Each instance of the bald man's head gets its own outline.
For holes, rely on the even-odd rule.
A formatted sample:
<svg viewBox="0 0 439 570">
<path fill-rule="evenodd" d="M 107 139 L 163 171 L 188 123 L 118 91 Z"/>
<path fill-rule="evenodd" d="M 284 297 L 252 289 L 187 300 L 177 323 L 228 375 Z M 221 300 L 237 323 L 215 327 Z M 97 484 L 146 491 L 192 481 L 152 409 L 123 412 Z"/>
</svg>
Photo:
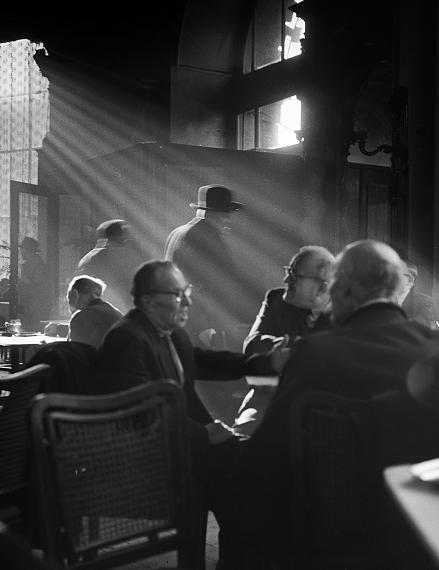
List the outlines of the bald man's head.
<svg viewBox="0 0 439 570">
<path fill-rule="evenodd" d="M 396 293 L 400 289 L 404 265 L 396 251 L 386 244 L 375 240 L 362 240 L 349 244 L 336 258 L 335 280 L 331 288 L 331 295 L 333 310 L 333 317 L 335 322 L 342 322 L 359 307 L 365 303 L 378 299 L 386 299 L 394 302 Z"/>
</svg>

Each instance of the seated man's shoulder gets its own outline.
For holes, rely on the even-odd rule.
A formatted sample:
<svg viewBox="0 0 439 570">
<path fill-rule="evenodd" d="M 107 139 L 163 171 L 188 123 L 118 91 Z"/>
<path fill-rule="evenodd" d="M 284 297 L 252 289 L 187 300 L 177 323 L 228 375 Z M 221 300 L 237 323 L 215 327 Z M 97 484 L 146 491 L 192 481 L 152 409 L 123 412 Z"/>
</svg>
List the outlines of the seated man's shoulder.
<svg viewBox="0 0 439 570">
<path fill-rule="evenodd" d="M 277 288 L 273 288 L 266 291 L 265 297 L 266 301 L 272 303 L 279 303 L 279 304 L 283 303 L 283 295 L 285 291 L 285 288 L 281 287 Z"/>
<path fill-rule="evenodd" d="M 85 310 L 89 309 L 91 313 L 92 312 L 96 312 L 100 313 L 101 312 L 110 315 L 114 316 L 116 318 L 120 318 L 123 316 L 120 310 L 112 304 L 110 302 L 102 300 L 102 302 L 94 304 L 88 306 Z"/>
<path fill-rule="evenodd" d="M 107 331 L 99 348 L 100 352 L 107 354 L 117 353 L 119 354 L 125 351 L 128 346 L 132 348 L 144 342 L 144 334 L 141 328 L 135 325 L 135 323 L 127 322 L 123 317 L 114 323 Z"/>
</svg>

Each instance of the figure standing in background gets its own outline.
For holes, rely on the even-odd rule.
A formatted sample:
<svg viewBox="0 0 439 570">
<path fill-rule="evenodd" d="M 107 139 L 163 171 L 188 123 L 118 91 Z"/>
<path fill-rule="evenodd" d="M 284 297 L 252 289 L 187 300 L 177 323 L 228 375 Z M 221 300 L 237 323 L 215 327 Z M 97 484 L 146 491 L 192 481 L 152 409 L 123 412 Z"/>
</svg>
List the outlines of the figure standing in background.
<svg viewBox="0 0 439 570">
<path fill-rule="evenodd" d="M 9 278 L 5 278 L 7 277 L 1 279 L 0 284 L 0 301 L 9 301 L 10 293 L 9 289 L 10 287 Z"/>
<path fill-rule="evenodd" d="M 224 348 L 224 335 L 230 327 L 237 323 L 237 317 L 239 310 L 236 288 L 238 284 L 237 274 L 231 254 L 224 238 L 224 232 L 230 229 L 230 214 L 240 209 L 244 205 L 233 200 L 233 192 L 228 187 L 213 184 L 199 187 L 197 204 L 191 203 L 190 207 L 196 209 L 196 215 L 189 222 L 172 230 L 166 241 L 164 254 L 165 258 L 177 264 L 194 288 L 194 305 L 193 316 L 188 327 L 195 344 L 212 348 Z"/>
<path fill-rule="evenodd" d="M 49 318 L 51 310 L 51 286 L 49 279 L 48 270 L 46 264 L 40 256 L 40 246 L 38 241 L 31 237 L 25 236 L 19 246 L 23 261 L 17 285 L 18 310 L 24 329 L 28 331 L 41 331 L 43 326 L 41 321 Z"/>
<path fill-rule="evenodd" d="M 127 312 L 131 306 L 131 284 L 134 273 L 143 260 L 136 248 L 131 237 L 129 224 L 125 220 L 119 219 L 112 219 L 101 223 L 96 230 L 97 241 L 95 247 L 86 254 L 79 262 L 75 275 L 87 275 L 100 279 L 106 283 L 105 298 L 108 301 L 123 313 Z"/>
<path fill-rule="evenodd" d="M 416 265 L 409 261 L 405 261 L 402 285 L 397 295 L 397 302 L 403 309 L 409 318 L 413 318 L 432 329 L 438 329 L 439 327 L 432 297 L 416 291 L 415 286 L 416 279 L 418 275 L 418 270 Z"/>
</svg>

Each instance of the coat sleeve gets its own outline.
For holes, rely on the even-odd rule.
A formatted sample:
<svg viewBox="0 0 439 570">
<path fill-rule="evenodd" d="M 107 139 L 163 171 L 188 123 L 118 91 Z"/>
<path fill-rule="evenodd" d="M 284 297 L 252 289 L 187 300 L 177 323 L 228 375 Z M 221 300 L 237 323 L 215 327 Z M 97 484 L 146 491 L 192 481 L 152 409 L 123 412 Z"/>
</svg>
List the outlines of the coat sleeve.
<svg viewBox="0 0 439 570">
<path fill-rule="evenodd" d="M 227 351 L 204 350 L 198 347 L 194 347 L 194 357 L 196 373 L 196 379 L 201 380 L 235 380 L 247 375 L 272 375 L 277 373 L 272 367 L 270 355 L 266 353 L 260 353 L 248 356 L 238 353 Z"/>
<path fill-rule="evenodd" d="M 243 347 L 244 353 L 249 355 L 269 350 L 273 344 L 272 340 L 276 338 L 275 329 L 275 323 L 271 292 L 269 290 L 265 296 L 258 313 L 249 333 L 243 343 Z"/>
</svg>

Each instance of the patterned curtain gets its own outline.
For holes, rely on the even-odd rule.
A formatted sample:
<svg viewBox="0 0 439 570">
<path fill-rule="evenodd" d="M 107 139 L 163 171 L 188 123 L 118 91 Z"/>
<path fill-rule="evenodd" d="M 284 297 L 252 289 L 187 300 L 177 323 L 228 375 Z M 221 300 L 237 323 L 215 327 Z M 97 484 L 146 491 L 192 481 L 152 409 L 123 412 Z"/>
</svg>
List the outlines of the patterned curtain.
<svg viewBox="0 0 439 570">
<path fill-rule="evenodd" d="M 41 148 L 44 138 L 49 130 L 49 81 L 42 74 L 33 57 L 37 49 L 44 49 L 42 45 L 25 39 L 0 44 L 0 278 L 9 273 L 9 235 L 10 229 L 9 206 L 10 180 L 38 184 L 38 156 L 37 149 Z M 23 205 L 28 215 L 25 222 L 27 235 L 38 236 L 38 227 L 37 204 L 32 204 L 33 196 L 26 196 L 30 204 Z"/>
</svg>

